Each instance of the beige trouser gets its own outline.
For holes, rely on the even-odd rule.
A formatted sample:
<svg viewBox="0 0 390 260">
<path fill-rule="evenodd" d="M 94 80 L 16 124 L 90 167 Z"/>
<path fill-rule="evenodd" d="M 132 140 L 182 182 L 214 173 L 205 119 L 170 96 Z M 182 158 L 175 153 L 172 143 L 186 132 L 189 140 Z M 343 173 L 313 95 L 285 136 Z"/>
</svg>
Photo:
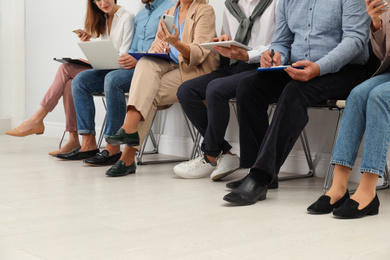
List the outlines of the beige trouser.
<svg viewBox="0 0 390 260">
<path fill-rule="evenodd" d="M 128 106 L 133 106 L 141 113 L 142 117 L 141 121 L 138 126 L 138 131 L 140 138 L 140 146 L 134 148 L 139 150 L 147 135 L 158 106 L 163 106 L 172 104 L 178 102 L 176 94 L 178 88 L 182 82 L 181 76 L 178 64 L 172 63 L 158 58 L 144 57 L 138 61 L 133 77 L 129 94 Z"/>
</svg>

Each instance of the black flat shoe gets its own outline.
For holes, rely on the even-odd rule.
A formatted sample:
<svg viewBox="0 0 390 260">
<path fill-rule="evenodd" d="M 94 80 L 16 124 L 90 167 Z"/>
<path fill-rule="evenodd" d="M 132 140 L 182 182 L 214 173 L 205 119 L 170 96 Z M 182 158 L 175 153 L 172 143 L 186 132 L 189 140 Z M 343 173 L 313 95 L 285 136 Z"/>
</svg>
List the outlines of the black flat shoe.
<svg viewBox="0 0 390 260">
<path fill-rule="evenodd" d="M 226 184 L 226 188 L 231 189 L 235 189 L 241 185 L 244 180 L 245 180 L 246 176 L 245 177 L 239 180 L 232 182 L 230 182 Z M 271 182 L 268 186 L 268 189 L 277 189 L 278 187 L 278 179 L 275 179 L 275 180 Z"/>
<path fill-rule="evenodd" d="M 266 186 L 261 186 L 255 181 L 251 178 L 247 176 L 240 186 L 235 189 L 230 193 L 224 196 L 223 200 L 239 205 L 249 205 L 254 204 L 258 201 L 265 200 L 268 188 L 267 184 Z"/>
<path fill-rule="evenodd" d="M 118 160 L 110 169 L 106 171 L 106 175 L 110 177 L 116 177 L 125 176 L 136 172 L 136 166 L 134 161 L 130 166 L 126 166 L 124 161 Z"/>
<path fill-rule="evenodd" d="M 126 144 L 129 146 L 138 146 L 140 138 L 139 137 L 138 132 L 127 134 L 123 128 L 120 128 L 114 135 L 106 137 L 106 142 L 113 146 L 121 145 L 122 144 Z"/>
<path fill-rule="evenodd" d="M 307 210 L 309 213 L 318 214 L 326 214 L 330 213 L 335 209 L 339 207 L 344 204 L 344 202 L 348 200 L 350 196 L 349 195 L 349 191 L 347 190 L 343 197 L 339 200 L 333 204 L 329 204 L 331 199 L 329 196 L 325 195 L 321 196 L 318 200 L 308 207 Z"/>
<path fill-rule="evenodd" d="M 83 152 L 80 152 L 81 147 L 79 147 L 75 149 L 68 153 L 56 154 L 55 156 L 58 158 L 66 160 L 81 160 L 89 158 L 95 156 L 98 152 L 99 154 L 99 149 L 92 150 Z"/>
<path fill-rule="evenodd" d="M 348 199 L 345 203 L 333 212 L 333 215 L 338 218 L 348 219 L 359 218 L 363 217 L 367 215 L 377 215 L 379 212 L 379 207 L 380 203 L 377 195 L 375 195 L 374 199 L 364 208 L 360 210 L 358 209 L 359 203 L 352 199 Z"/>
<path fill-rule="evenodd" d="M 106 150 L 104 150 L 100 153 L 98 153 L 94 156 L 87 159 L 83 160 L 84 163 L 94 166 L 101 166 L 112 165 L 116 163 L 120 158 L 122 154 L 122 152 L 120 152 L 117 154 L 110 156 L 109 157 L 109 152 Z"/>
</svg>

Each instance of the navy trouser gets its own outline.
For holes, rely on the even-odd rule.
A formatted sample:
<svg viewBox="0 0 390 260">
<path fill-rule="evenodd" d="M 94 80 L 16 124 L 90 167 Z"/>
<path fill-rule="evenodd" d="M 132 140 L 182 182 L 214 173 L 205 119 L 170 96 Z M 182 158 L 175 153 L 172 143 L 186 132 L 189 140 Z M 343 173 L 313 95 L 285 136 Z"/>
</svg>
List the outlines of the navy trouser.
<svg viewBox="0 0 390 260">
<path fill-rule="evenodd" d="M 204 138 L 201 148 L 204 153 L 210 156 L 217 157 L 220 153 L 229 151 L 232 147 L 224 138 L 230 116 L 229 103 L 230 99 L 236 97 L 236 91 L 239 81 L 245 76 L 256 70 L 259 64 L 247 64 L 246 62 L 240 61 L 235 64 L 217 70 L 213 72 L 185 82 L 178 88 L 177 96 L 186 114 L 192 123 Z M 207 101 L 207 108 L 203 101 Z"/>
<path fill-rule="evenodd" d="M 366 79 L 366 72 L 364 66 L 356 65 L 347 65 L 338 72 L 318 77 L 306 82 L 292 80 L 285 71 L 265 72 L 254 72 L 248 75 L 240 81 L 237 91 L 237 105 L 240 128 L 240 152 L 241 168 L 251 168 L 251 172 L 262 172 L 270 175 L 271 180 L 276 179 L 280 169 L 308 121 L 307 107 L 328 99 L 345 99 L 353 88 Z M 271 122 L 269 124 L 267 112 L 268 105 L 276 102 L 278 102 Z"/>
</svg>

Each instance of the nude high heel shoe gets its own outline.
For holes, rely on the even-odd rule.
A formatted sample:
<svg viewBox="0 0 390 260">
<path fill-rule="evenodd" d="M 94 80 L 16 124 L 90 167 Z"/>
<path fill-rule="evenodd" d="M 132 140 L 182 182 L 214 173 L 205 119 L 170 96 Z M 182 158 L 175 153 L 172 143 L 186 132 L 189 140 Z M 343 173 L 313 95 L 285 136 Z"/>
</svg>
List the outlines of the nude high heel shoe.
<svg viewBox="0 0 390 260">
<path fill-rule="evenodd" d="M 33 134 L 39 135 L 44 133 L 45 128 L 43 123 L 38 126 L 26 132 L 19 132 L 16 128 L 10 131 L 9 131 L 5 133 L 12 136 L 21 137 L 27 136 Z"/>
</svg>

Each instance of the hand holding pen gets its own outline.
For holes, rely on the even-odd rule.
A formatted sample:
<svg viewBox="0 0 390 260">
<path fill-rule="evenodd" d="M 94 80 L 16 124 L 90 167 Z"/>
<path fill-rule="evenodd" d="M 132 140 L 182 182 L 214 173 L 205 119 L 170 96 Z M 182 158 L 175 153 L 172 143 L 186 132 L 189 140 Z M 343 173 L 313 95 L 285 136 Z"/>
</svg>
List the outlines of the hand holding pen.
<svg viewBox="0 0 390 260">
<path fill-rule="evenodd" d="M 260 60 L 260 66 L 264 68 L 268 68 L 273 66 L 277 66 L 281 65 L 281 55 L 279 52 L 275 52 L 272 48 L 272 50 L 268 50 L 264 52 L 263 53 Z"/>
</svg>

